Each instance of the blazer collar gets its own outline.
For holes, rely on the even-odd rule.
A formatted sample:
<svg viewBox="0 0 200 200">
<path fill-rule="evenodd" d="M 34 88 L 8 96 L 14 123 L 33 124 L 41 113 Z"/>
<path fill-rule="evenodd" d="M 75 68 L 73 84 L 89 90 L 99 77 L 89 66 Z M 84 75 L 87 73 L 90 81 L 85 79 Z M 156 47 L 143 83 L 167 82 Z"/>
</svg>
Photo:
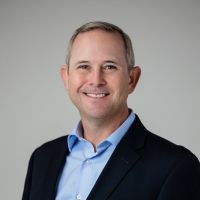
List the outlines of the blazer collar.
<svg viewBox="0 0 200 200">
<path fill-rule="evenodd" d="M 107 198 L 112 192 L 126 174 L 130 168 L 132 168 L 136 162 L 140 157 L 138 150 L 144 146 L 145 136 L 146 138 L 147 131 L 140 121 L 137 115 L 133 123 L 126 134 L 122 139 L 116 148 L 108 162 L 102 172 L 93 188 L 88 197 L 87 200 L 91 200 L 93 199 L 98 200 L 107 199 Z"/>
</svg>

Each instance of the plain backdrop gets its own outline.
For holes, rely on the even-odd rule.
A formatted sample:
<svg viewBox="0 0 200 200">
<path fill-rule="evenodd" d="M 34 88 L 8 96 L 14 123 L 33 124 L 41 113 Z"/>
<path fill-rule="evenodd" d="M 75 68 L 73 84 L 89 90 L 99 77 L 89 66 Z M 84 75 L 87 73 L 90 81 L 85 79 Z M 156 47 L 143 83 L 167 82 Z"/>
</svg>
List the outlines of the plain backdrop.
<svg viewBox="0 0 200 200">
<path fill-rule="evenodd" d="M 78 113 L 67 96 L 59 74 L 60 67 L 65 61 L 66 51 L 69 38 L 75 29 L 84 23 L 95 20 L 102 20 L 116 24 L 129 34 L 132 39 L 136 57 L 136 64 L 142 67 L 142 77 L 135 92 L 129 98 L 129 105 L 140 117 L 147 128 L 153 132 L 173 142 L 184 146 L 191 150 L 200 159 L 200 89 L 200 68 L 199 64 L 200 56 L 200 0 L 194 0 L 137 0 L 100 0 L 83 0 L 61 0 L 34 0 L 12 0 L 0 0 L 0 156 L 1 160 L 0 167 L 0 199 L 7 200 L 16 200 L 21 198 L 28 161 L 33 150 L 44 142 L 69 133 L 79 119 Z"/>
</svg>

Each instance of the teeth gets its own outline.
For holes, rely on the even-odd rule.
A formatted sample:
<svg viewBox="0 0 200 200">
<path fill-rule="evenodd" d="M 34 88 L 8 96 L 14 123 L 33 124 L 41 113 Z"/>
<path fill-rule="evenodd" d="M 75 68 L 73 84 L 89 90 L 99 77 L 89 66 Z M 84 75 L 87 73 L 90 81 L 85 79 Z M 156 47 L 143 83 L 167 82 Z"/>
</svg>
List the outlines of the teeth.
<svg viewBox="0 0 200 200">
<path fill-rule="evenodd" d="M 86 93 L 86 95 L 94 98 L 101 98 L 105 96 L 107 95 L 102 93 L 98 94 L 90 93 Z"/>
</svg>

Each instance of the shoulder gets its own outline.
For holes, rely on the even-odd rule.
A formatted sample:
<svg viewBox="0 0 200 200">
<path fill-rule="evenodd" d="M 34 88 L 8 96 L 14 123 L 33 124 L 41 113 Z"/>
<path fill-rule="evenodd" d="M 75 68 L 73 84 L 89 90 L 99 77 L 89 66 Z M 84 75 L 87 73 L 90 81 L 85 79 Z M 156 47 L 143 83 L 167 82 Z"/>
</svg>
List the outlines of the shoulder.
<svg viewBox="0 0 200 200">
<path fill-rule="evenodd" d="M 147 130 L 137 116 L 136 115 L 136 119 L 131 129 L 129 138 L 128 138 L 131 144 L 136 144 L 137 149 L 136 150 L 143 160 L 147 162 L 151 165 L 158 166 L 165 168 L 168 166 L 170 169 L 170 167 L 174 167 L 179 163 L 184 163 L 185 160 L 189 162 L 192 160 L 197 163 L 199 163 L 199 162 L 196 156 L 188 149 L 180 145 L 178 145 Z M 135 141 L 139 141 L 140 146 L 139 144 Z"/>
<path fill-rule="evenodd" d="M 176 144 L 158 135 L 153 133 L 145 128 L 145 127 L 140 120 L 138 116 L 136 116 L 136 118 L 135 122 L 132 127 L 132 132 L 134 132 L 132 139 L 137 139 L 139 138 L 141 144 L 143 144 L 139 146 L 142 147 L 144 152 L 148 154 L 150 154 L 156 158 L 158 158 L 159 156 L 160 159 L 165 158 L 173 159 L 174 158 L 180 158 L 190 156 L 195 157 L 193 153 L 188 149 L 183 146 L 179 145 Z"/>
<path fill-rule="evenodd" d="M 198 158 L 188 149 L 183 146 L 179 145 L 176 144 L 150 132 L 149 131 L 147 135 L 146 136 L 145 146 L 143 150 L 144 152 L 143 156 L 152 159 L 149 159 L 150 166 L 157 166 L 154 168 L 158 170 L 157 171 L 166 169 L 165 170 L 171 173 L 175 170 L 180 170 L 180 169 L 188 171 L 188 172 L 194 170 L 198 168 L 198 173 L 199 175 L 200 168 L 200 164 Z"/>
<path fill-rule="evenodd" d="M 146 135 L 146 139 L 145 143 L 147 150 L 153 153 L 154 152 L 159 155 L 165 157 L 181 157 L 194 155 L 191 151 L 183 146 L 179 145 L 176 144 L 170 141 L 155 134 L 148 131 L 148 134 Z"/>
<path fill-rule="evenodd" d="M 65 151 L 66 153 L 67 149 L 67 136 L 63 136 L 58 138 L 57 138 L 53 140 L 47 142 L 43 144 L 37 148 L 35 150 L 33 153 L 35 156 L 40 156 L 41 158 L 44 154 L 44 156 L 57 154 L 57 153 Z"/>
</svg>

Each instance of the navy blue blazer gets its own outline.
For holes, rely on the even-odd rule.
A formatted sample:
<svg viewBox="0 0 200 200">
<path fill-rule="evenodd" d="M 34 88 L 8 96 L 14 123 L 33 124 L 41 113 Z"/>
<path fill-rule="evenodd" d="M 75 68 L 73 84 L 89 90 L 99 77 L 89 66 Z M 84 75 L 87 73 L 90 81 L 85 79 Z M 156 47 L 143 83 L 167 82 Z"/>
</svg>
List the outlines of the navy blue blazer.
<svg viewBox="0 0 200 200">
<path fill-rule="evenodd" d="M 174 144 L 148 131 L 142 124 L 137 116 L 135 120 L 116 148 L 99 177 L 91 191 L 87 199 L 90 200 L 200 200 L 200 164 L 198 160 L 190 151 L 183 147 Z M 70 153 L 67 147 L 67 136 L 64 136 L 44 144 L 33 152 L 29 163 L 22 200 L 54 200 L 56 195 L 57 186 L 59 181 L 59 177 L 61 173 L 66 160 L 66 156 Z"/>
</svg>

